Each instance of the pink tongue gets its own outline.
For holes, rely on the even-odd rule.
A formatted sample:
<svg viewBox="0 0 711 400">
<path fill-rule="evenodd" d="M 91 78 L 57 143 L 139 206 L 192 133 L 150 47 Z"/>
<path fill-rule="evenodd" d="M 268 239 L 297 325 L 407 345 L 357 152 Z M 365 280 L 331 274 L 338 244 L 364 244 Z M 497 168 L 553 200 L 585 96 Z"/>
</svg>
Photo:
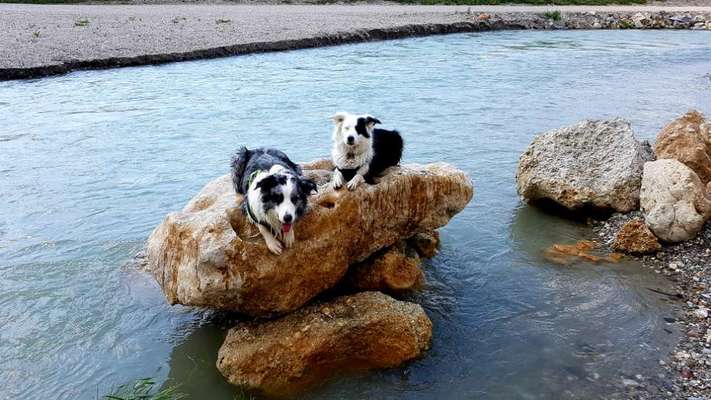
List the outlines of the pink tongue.
<svg viewBox="0 0 711 400">
<path fill-rule="evenodd" d="M 288 233 L 290 230 L 292 226 L 293 225 L 289 223 L 285 223 L 283 224 L 282 225 L 282 229 L 283 233 Z"/>
</svg>

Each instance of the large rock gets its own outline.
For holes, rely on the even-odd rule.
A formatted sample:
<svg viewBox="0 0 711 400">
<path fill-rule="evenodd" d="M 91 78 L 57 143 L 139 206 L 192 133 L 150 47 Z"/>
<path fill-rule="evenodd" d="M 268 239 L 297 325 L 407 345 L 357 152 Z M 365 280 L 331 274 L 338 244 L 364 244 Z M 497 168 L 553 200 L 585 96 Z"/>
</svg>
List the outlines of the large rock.
<svg viewBox="0 0 711 400">
<path fill-rule="evenodd" d="M 428 348 L 432 333 L 432 323 L 419 305 L 395 300 L 379 292 L 362 292 L 355 295 L 341 297 L 329 303 L 304 308 L 277 320 L 263 323 L 247 323 L 230 330 L 218 354 L 217 367 L 230 383 L 275 396 L 290 396 L 337 373 L 350 371 L 392 367 L 419 356 Z"/>
<path fill-rule="evenodd" d="M 399 292 L 419 288 L 424 282 L 424 275 L 420 267 L 421 262 L 419 257 L 414 249 L 408 249 L 404 241 L 400 241 L 395 245 L 382 252 L 377 253 L 368 259 L 351 267 L 347 275 L 349 281 L 356 288 L 362 290 L 377 290 L 389 292 Z"/>
<path fill-rule="evenodd" d="M 243 213 L 235 208 L 243 200 L 235 194 L 228 176 L 221 177 L 209 183 L 182 211 L 169 214 L 150 236 L 147 248 L 148 265 L 166 295 L 168 302 L 233 310 L 255 316 L 279 314 L 297 309 L 320 292 L 333 286 L 341 279 L 350 265 L 363 260 L 378 250 L 421 232 L 429 232 L 444 225 L 469 202 L 473 195 L 473 184 L 463 172 L 445 164 L 416 165 L 394 169 L 373 186 L 364 185 L 355 191 L 327 189 L 331 171 L 311 168 L 328 168 L 328 161 L 304 165 L 306 174 L 315 178 L 320 185 L 319 194 L 311 198 L 311 211 L 295 225 L 296 244 L 279 256 L 270 253 L 257 230 L 245 220 Z"/>
<path fill-rule="evenodd" d="M 628 122 L 621 119 L 604 121 L 595 121 L 585 120 L 574 125 L 550 131 L 536 137 L 525 152 L 520 158 L 517 173 L 517 191 L 524 199 L 532 202 L 551 201 L 571 210 L 578 211 L 587 209 L 608 210 L 626 212 L 636 209 L 639 203 L 639 193 L 643 164 L 654 158 L 650 146 L 637 140 Z"/>
<path fill-rule="evenodd" d="M 693 238 L 701 229 L 704 223 L 711 215 L 711 200 L 706 193 L 705 187 L 697 175 L 689 168 L 677 160 L 671 159 L 665 159 L 646 163 L 644 167 L 640 200 L 646 223 L 658 238 L 667 242 L 678 242 Z"/>
<path fill-rule="evenodd" d="M 661 250 L 661 246 L 657 238 L 641 218 L 636 218 L 625 223 L 618 232 L 612 246 L 614 250 L 634 254 L 644 254 L 653 253 Z"/>
<path fill-rule="evenodd" d="M 704 184 L 711 182 L 711 123 L 706 122 L 703 115 L 696 111 L 691 111 L 665 126 L 657 136 L 655 147 L 655 151 L 658 159 L 675 159 L 681 162 L 693 170 Z"/>
</svg>

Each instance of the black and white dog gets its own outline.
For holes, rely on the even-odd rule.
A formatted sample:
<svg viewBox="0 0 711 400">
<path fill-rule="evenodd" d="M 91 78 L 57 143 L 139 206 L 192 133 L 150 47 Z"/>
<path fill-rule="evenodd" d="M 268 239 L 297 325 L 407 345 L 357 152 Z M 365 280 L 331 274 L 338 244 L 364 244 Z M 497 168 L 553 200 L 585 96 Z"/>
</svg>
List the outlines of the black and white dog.
<svg viewBox="0 0 711 400">
<path fill-rule="evenodd" d="M 251 150 L 241 146 L 232 159 L 232 178 L 235 190 L 245 196 L 242 207 L 250 222 L 256 225 L 264 239 L 269 250 L 276 254 L 281 254 L 284 246 L 288 248 L 293 245 L 295 238 L 293 224 L 306 212 L 308 205 L 308 196 L 318 189 L 312 180 L 303 176 L 301 168 L 290 160 L 286 154 L 276 149 L 262 148 Z"/>
<path fill-rule="evenodd" d="M 332 186 L 337 189 L 346 184 L 349 190 L 354 190 L 362 182 L 373 184 L 375 179 L 386 169 L 399 163 L 402 155 L 404 144 L 399 132 L 392 130 L 376 129 L 375 125 L 381 121 L 369 115 L 355 115 L 340 111 L 331 117 L 335 125 L 332 138 L 333 144 L 331 155 L 336 168 L 333 175 Z"/>
</svg>

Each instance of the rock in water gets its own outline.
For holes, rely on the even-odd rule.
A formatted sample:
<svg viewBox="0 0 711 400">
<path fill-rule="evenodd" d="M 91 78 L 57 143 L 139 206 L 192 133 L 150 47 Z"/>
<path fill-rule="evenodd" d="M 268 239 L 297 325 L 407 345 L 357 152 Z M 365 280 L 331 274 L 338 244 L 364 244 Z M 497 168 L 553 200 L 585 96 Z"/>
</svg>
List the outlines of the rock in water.
<svg viewBox="0 0 711 400">
<path fill-rule="evenodd" d="M 310 198 L 311 210 L 295 224 L 296 244 L 279 256 L 270 253 L 261 237 L 236 207 L 242 200 L 235 193 L 228 175 L 221 177 L 209 183 L 182 211 L 170 214 L 154 231 L 148 240 L 147 251 L 148 265 L 166 295 L 167 302 L 232 310 L 255 316 L 273 315 L 295 310 L 322 291 L 335 285 L 344 275 L 349 265 L 362 261 L 378 250 L 421 232 L 429 232 L 444 225 L 467 205 L 473 195 L 473 185 L 465 173 L 445 164 L 394 168 L 374 186 L 364 185 L 355 191 L 326 189 L 325 184 L 330 178 L 329 171 L 305 169 L 304 173 L 319 179 L 320 193 Z M 327 163 L 313 163 L 309 166 L 321 166 Z"/>
<path fill-rule="evenodd" d="M 407 241 L 408 245 L 414 248 L 421 257 L 428 258 L 433 258 L 437 253 L 440 242 L 439 231 L 433 231 L 428 233 L 419 233 L 415 235 Z"/>
<path fill-rule="evenodd" d="M 395 300 L 379 292 L 363 292 L 354 295 L 338 298 L 328 303 L 306 307 L 280 319 L 263 323 L 247 323 L 230 330 L 218 354 L 217 367 L 230 383 L 270 395 L 281 396 L 291 395 L 340 372 L 392 367 L 419 356 L 429 347 L 432 331 L 431 321 L 419 305 Z"/>
<path fill-rule="evenodd" d="M 372 257 L 351 267 L 348 273 L 348 279 L 353 286 L 361 290 L 379 290 L 389 292 L 400 292 L 415 289 L 422 286 L 424 282 L 424 276 L 420 266 L 421 262 L 417 253 L 413 249 L 409 255 L 405 242 L 401 241 L 381 254 L 377 253 Z"/>
<path fill-rule="evenodd" d="M 661 246 L 657 238 L 641 218 L 635 218 L 624 224 L 617 234 L 612 247 L 617 251 L 635 254 L 644 254 L 653 253 L 661 250 Z"/>
<path fill-rule="evenodd" d="M 705 187 L 694 171 L 675 159 L 664 159 L 645 163 L 640 196 L 641 207 L 647 224 L 657 237 L 666 242 L 678 242 L 693 238 L 702 228 L 705 221 L 711 214 L 711 200 L 705 192 Z"/>
<path fill-rule="evenodd" d="M 585 120 L 574 125 L 550 131 L 536 137 L 525 152 L 520 158 L 517 173 L 517 191 L 524 199 L 531 202 L 552 201 L 570 210 L 577 211 L 584 210 L 588 208 L 626 212 L 636 209 L 639 203 L 639 192 L 644 162 L 654 159 L 649 143 L 637 141 L 628 121 L 620 119 L 604 121 L 595 121 Z"/>
<path fill-rule="evenodd" d="M 681 162 L 693 170 L 704 184 L 711 182 L 711 123 L 705 121 L 704 116 L 696 111 L 691 111 L 665 126 L 657 136 L 655 147 L 655 151 L 658 159 L 675 159 Z"/>
</svg>

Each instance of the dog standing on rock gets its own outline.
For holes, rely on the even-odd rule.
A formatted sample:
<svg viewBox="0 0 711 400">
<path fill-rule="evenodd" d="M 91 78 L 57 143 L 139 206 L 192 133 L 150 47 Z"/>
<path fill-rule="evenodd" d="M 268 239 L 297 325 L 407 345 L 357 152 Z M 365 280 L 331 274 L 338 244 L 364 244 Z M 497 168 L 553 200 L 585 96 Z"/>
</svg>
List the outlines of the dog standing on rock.
<svg viewBox="0 0 711 400">
<path fill-rule="evenodd" d="M 404 145 L 403 140 L 398 131 L 381 129 L 376 129 L 375 125 L 381 122 L 377 119 L 370 115 L 355 115 L 345 112 L 339 112 L 331 117 L 335 125 L 332 138 L 333 144 L 331 155 L 336 168 L 333 174 L 332 185 L 335 189 L 339 189 L 345 184 L 349 190 L 355 190 L 363 181 L 371 184 L 375 183 L 374 179 L 380 176 L 387 168 L 398 165 L 401 159 Z"/>
<path fill-rule="evenodd" d="M 308 196 L 318 189 L 312 180 L 303 176 L 301 168 L 290 160 L 286 154 L 276 149 L 262 148 L 250 150 L 242 146 L 233 157 L 231 167 L 233 185 L 237 193 L 244 195 L 242 206 L 244 212 L 251 223 L 256 225 L 264 239 L 269 250 L 276 255 L 281 254 L 284 246 L 288 248 L 293 245 L 295 238 L 293 224 L 306 212 L 308 205 Z"/>
</svg>

